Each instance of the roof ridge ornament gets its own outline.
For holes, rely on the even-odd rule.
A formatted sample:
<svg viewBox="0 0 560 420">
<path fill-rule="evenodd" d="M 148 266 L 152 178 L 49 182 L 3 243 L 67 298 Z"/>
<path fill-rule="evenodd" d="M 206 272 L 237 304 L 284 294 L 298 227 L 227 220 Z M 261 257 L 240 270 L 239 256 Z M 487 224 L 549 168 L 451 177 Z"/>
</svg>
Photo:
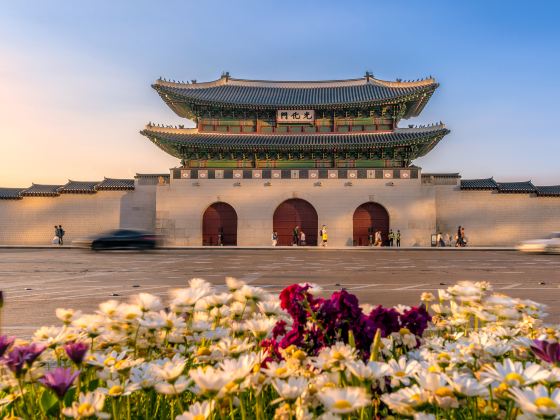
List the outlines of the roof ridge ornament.
<svg viewBox="0 0 560 420">
<path fill-rule="evenodd" d="M 374 77 L 373 73 L 372 72 L 368 70 L 367 72 L 366 70 L 364 77 L 365 77 L 367 82 L 369 82 L 371 77 L 372 80 Z"/>
</svg>

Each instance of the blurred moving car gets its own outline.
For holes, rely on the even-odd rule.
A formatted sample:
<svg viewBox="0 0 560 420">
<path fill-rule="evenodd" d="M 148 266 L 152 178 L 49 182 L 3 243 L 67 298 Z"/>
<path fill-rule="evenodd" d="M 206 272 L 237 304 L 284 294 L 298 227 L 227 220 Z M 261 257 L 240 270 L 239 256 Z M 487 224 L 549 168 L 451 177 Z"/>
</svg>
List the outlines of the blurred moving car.
<svg viewBox="0 0 560 420">
<path fill-rule="evenodd" d="M 517 247 L 518 250 L 522 252 L 535 253 L 551 253 L 560 254 L 560 232 L 554 232 L 546 238 L 524 241 L 520 243 Z"/>
<path fill-rule="evenodd" d="M 90 248 L 93 250 L 112 249 L 155 249 L 158 243 L 158 238 L 155 234 L 145 231 L 126 229 L 119 229 L 103 233 L 86 240 L 75 241 L 74 244 Z"/>
</svg>

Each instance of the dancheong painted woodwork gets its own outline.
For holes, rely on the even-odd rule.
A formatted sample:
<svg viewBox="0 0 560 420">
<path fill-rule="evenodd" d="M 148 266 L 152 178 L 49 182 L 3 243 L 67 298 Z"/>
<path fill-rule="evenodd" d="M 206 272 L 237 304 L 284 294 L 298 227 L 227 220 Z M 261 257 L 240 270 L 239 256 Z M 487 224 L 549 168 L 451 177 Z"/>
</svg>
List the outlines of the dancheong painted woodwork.
<svg viewBox="0 0 560 420">
<path fill-rule="evenodd" d="M 367 73 L 363 78 L 332 81 L 263 81 L 236 79 L 226 73 L 216 81 L 201 83 L 174 82 L 158 79 L 153 87 L 169 107 L 179 116 L 192 120 L 197 125 L 193 128 L 163 126 L 149 123 L 141 133 L 166 152 L 180 159 L 184 168 L 377 168 L 410 166 L 413 160 L 428 153 L 450 131 L 441 123 L 419 127 L 399 128 L 398 121 L 419 115 L 439 84 L 432 78 L 409 82 L 380 80 Z"/>
</svg>

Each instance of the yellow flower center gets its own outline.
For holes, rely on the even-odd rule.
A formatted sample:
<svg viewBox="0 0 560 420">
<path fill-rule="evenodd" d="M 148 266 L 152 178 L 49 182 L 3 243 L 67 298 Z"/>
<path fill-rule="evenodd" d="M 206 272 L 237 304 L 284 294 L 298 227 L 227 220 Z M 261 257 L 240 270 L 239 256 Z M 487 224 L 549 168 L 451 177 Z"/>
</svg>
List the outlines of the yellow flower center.
<svg viewBox="0 0 560 420">
<path fill-rule="evenodd" d="M 109 357 L 105 359 L 104 364 L 106 366 L 112 366 L 116 361 L 117 360 L 113 357 Z"/>
<path fill-rule="evenodd" d="M 236 383 L 232 381 L 230 382 L 225 385 L 225 389 L 229 392 L 233 390 L 236 386 Z"/>
<path fill-rule="evenodd" d="M 346 410 L 351 408 L 352 406 L 352 404 L 347 400 L 341 399 L 343 400 L 338 400 L 333 404 L 333 408 L 335 408 L 339 410 Z"/>
<path fill-rule="evenodd" d="M 116 362 L 114 366 L 115 368 L 115 369 L 119 370 L 125 368 L 126 368 L 126 361 L 122 360 L 120 360 Z"/>
<path fill-rule="evenodd" d="M 93 409 L 93 407 L 90 403 L 84 402 L 78 406 L 77 411 L 80 416 L 86 416 L 90 414 L 88 413 L 91 413 Z"/>
<path fill-rule="evenodd" d="M 551 398 L 547 397 L 538 397 L 534 402 L 535 405 L 540 408 L 552 408 L 552 409 L 557 407 L 557 405 Z"/>
<path fill-rule="evenodd" d="M 436 366 L 433 365 L 428 368 L 428 372 L 433 373 L 439 372 L 439 368 L 440 367 Z"/>
<path fill-rule="evenodd" d="M 523 384 L 525 381 L 523 377 L 518 373 L 514 372 L 510 372 L 512 373 L 508 373 L 505 377 L 505 382 L 510 385 L 513 383 Z"/>
<path fill-rule="evenodd" d="M 305 352 L 301 350 L 296 350 L 298 351 L 294 352 L 293 357 L 298 360 L 303 360 L 307 357 L 306 356 Z"/>
<path fill-rule="evenodd" d="M 119 385 L 114 385 L 109 389 L 108 394 L 111 396 L 117 396 L 121 395 L 124 391 L 123 387 Z"/>
<path fill-rule="evenodd" d="M 207 356 L 211 355 L 211 352 L 209 348 L 205 346 L 203 346 L 198 348 L 197 353 L 198 356 Z"/>
<path fill-rule="evenodd" d="M 405 377 L 406 375 L 407 374 L 403 371 L 396 371 L 394 374 L 395 376 L 400 377 Z"/>
<path fill-rule="evenodd" d="M 202 414 L 198 414 L 194 416 L 193 415 L 193 420 L 205 420 L 205 416 Z"/>
<path fill-rule="evenodd" d="M 421 398 L 420 394 L 417 393 L 412 395 L 411 394 L 410 399 L 411 401 L 417 403 L 421 402 Z"/>
<path fill-rule="evenodd" d="M 337 351 L 335 351 L 334 353 L 333 351 L 332 358 L 337 361 L 344 360 L 344 356 L 341 352 Z"/>
<path fill-rule="evenodd" d="M 439 355 L 438 353 L 438 358 L 440 361 L 444 361 L 447 360 L 447 361 L 451 359 L 450 355 L 447 353 L 440 353 Z"/>
<path fill-rule="evenodd" d="M 404 336 L 405 335 L 411 334 L 411 331 L 407 328 L 401 328 L 399 331 L 400 334 Z"/>
<path fill-rule="evenodd" d="M 281 376 L 287 373 L 287 368 L 283 367 L 280 367 L 275 370 L 275 375 L 277 376 Z"/>
<path fill-rule="evenodd" d="M 453 396 L 453 392 L 450 388 L 446 387 L 439 387 L 435 392 L 436 396 L 441 397 L 449 397 Z"/>
</svg>

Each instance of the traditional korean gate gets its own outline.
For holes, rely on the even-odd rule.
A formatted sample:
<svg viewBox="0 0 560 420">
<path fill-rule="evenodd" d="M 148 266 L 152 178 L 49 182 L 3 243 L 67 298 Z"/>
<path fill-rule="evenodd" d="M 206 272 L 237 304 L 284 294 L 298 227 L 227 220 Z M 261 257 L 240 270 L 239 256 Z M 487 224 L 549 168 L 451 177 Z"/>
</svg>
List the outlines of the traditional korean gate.
<svg viewBox="0 0 560 420">
<path fill-rule="evenodd" d="M 378 203 L 368 202 L 359 206 L 355 211 L 353 217 L 353 244 L 356 246 L 365 246 L 369 245 L 369 241 L 368 234 L 381 229 L 383 241 L 387 241 L 389 229 L 389 215 L 386 209 Z"/>
<path fill-rule="evenodd" d="M 223 202 L 216 202 L 208 207 L 204 213 L 203 218 L 203 245 L 216 246 L 220 244 L 219 240 L 220 232 L 222 235 L 222 245 L 228 245 L 233 246 L 237 245 L 237 214 L 231 205 Z"/>
<path fill-rule="evenodd" d="M 299 226 L 300 230 L 305 233 L 306 241 L 307 246 L 317 246 L 318 224 L 318 216 L 316 211 L 310 203 L 301 199 L 289 199 L 280 204 L 274 213 L 273 220 L 273 230 L 278 233 L 278 245 L 283 246 L 288 246 L 292 245 L 293 239 L 293 230 L 295 226 Z"/>
</svg>

